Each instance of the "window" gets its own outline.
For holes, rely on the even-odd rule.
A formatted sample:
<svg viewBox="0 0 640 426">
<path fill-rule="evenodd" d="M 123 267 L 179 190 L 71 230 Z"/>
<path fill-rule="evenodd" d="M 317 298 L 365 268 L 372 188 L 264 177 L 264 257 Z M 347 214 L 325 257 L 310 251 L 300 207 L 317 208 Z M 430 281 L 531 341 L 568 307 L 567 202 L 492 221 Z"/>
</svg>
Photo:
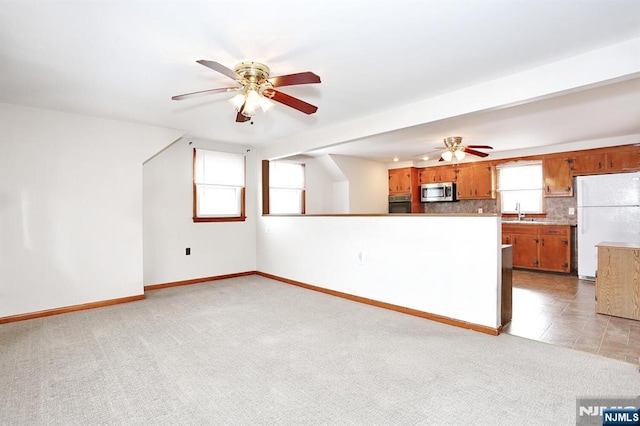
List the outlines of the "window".
<svg viewBox="0 0 640 426">
<path fill-rule="evenodd" d="M 284 162 L 280 161 L 271 161 L 269 164 L 269 212 L 272 214 L 305 214 L 305 171 L 304 164 Z"/>
<path fill-rule="evenodd" d="M 194 149 L 194 215 L 193 220 L 197 222 L 214 221 L 245 221 L 245 160 L 244 155 L 199 149 Z"/>
<path fill-rule="evenodd" d="M 516 213 L 518 204 L 522 213 L 543 213 L 543 183 L 542 162 L 517 162 L 498 165 L 498 189 L 500 197 L 501 207 L 501 213 Z"/>
</svg>

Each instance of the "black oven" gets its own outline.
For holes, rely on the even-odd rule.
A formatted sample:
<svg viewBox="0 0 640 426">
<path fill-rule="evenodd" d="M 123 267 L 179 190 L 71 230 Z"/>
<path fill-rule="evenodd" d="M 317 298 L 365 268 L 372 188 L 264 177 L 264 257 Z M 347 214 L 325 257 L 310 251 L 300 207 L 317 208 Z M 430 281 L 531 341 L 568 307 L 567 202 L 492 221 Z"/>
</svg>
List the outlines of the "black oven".
<svg viewBox="0 0 640 426">
<path fill-rule="evenodd" d="M 398 213 L 404 214 L 411 213 L 411 195 L 396 195 L 388 197 L 389 203 L 389 214 Z"/>
</svg>

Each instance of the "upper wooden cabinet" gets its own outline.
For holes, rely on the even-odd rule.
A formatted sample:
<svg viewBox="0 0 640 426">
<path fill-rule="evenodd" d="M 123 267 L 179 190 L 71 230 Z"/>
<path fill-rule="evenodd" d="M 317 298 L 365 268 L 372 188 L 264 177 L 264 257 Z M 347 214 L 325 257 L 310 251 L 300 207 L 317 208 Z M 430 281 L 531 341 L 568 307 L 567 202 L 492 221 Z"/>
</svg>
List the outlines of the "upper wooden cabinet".
<svg viewBox="0 0 640 426">
<path fill-rule="evenodd" d="M 422 184 L 438 182 L 455 182 L 456 178 L 456 174 L 454 166 L 438 166 L 436 167 L 432 167 L 419 169 L 418 176 L 418 180 L 419 184 Z"/>
<path fill-rule="evenodd" d="M 563 157 L 548 157 L 543 159 L 544 197 L 564 197 L 573 195 L 573 181 L 571 171 L 572 158 L 561 156 Z"/>
<path fill-rule="evenodd" d="M 574 152 L 571 158 L 571 172 L 573 176 L 582 175 L 627 172 L 636 171 L 640 170 L 640 145 L 629 145 L 616 147 Z"/>
<path fill-rule="evenodd" d="M 412 184 L 412 168 L 400 168 L 398 169 L 391 169 L 388 171 L 389 181 L 389 195 L 411 194 Z"/>
<path fill-rule="evenodd" d="M 494 169 L 490 162 L 479 162 L 477 163 L 472 163 L 459 165 L 456 170 L 457 193 L 458 199 L 491 199 L 495 198 L 494 173 Z"/>
</svg>

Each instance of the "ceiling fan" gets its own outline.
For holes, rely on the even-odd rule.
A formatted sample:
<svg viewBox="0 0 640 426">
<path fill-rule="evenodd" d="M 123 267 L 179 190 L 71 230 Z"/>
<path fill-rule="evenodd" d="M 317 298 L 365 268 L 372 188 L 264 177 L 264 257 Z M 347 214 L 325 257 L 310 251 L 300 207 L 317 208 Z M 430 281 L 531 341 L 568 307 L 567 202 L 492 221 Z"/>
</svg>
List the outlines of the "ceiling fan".
<svg viewBox="0 0 640 426">
<path fill-rule="evenodd" d="M 232 70 L 217 62 L 206 60 L 198 60 L 197 62 L 234 80 L 237 84 L 236 86 L 206 90 L 173 96 L 171 100 L 181 100 L 204 95 L 226 92 L 239 92 L 229 100 L 237 112 L 236 122 L 248 122 L 260 107 L 265 113 L 275 105 L 272 101 L 278 102 L 307 114 L 312 114 L 317 111 L 317 107 L 308 103 L 279 91 L 274 88 L 278 87 L 305 84 L 320 83 L 320 77 L 311 72 L 304 72 L 273 77 L 269 77 L 270 70 L 266 65 L 256 62 L 241 62 Z"/>
<path fill-rule="evenodd" d="M 450 137 L 444 138 L 444 147 L 438 147 L 438 149 L 443 150 L 441 155 L 439 161 L 444 161 L 451 162 L 454 156 L 459 161 L 465 158 L 466 154 L 474 155 L 480 157 L 485 157 L 490 154 L 476 150 L 479 149 L 494 149 L 490 146 L 486 145 L 461 145 L 462 137 L 456 136 L 454 137 Z"/>
</svg>

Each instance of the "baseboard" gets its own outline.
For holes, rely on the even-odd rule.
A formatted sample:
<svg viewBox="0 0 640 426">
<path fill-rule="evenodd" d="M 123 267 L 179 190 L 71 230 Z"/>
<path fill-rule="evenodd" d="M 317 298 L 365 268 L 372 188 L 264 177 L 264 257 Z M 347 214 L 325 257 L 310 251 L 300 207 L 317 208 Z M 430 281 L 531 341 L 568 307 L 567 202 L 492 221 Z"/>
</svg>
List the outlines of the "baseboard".
<svg viewBox="0 0 640 426">
<path fill-rule="evenodd" d="M 8 323 L 27 320 L 61 314 L 83 310 L 93 309 L 113 305 L 137 301 L 146 299 L 143 293 L 142 295 L 132 296 L 95 302 L 64 307 L 23 314 L 21 314 L 0 318 L 0 324 Z"/>
<path fill-rule="evenodd" d="M 335 296 L 358 302 L 411 315 L 458 327 L 496 336 L 502 331 L 502 327 L 494 328 L 451 318 L 427 312 L 421 311 L 392 304 L 349 294 L 312 285 L 289 279 L 258 271 L 258 275 L 285 283 Z"/>
<path fill-rule="evenodd" d="M 144 286 L 144 291 L 149 291 L 172 287 L 195 284 L 206 282 L 239 277 L 246 276 L 255 275 L 258 271 L 247 271 L 245 272 L 235 273 L 229 274 L 206 277 L 194 279 L 171 282 L 164 283 Z"/>
</svg>

